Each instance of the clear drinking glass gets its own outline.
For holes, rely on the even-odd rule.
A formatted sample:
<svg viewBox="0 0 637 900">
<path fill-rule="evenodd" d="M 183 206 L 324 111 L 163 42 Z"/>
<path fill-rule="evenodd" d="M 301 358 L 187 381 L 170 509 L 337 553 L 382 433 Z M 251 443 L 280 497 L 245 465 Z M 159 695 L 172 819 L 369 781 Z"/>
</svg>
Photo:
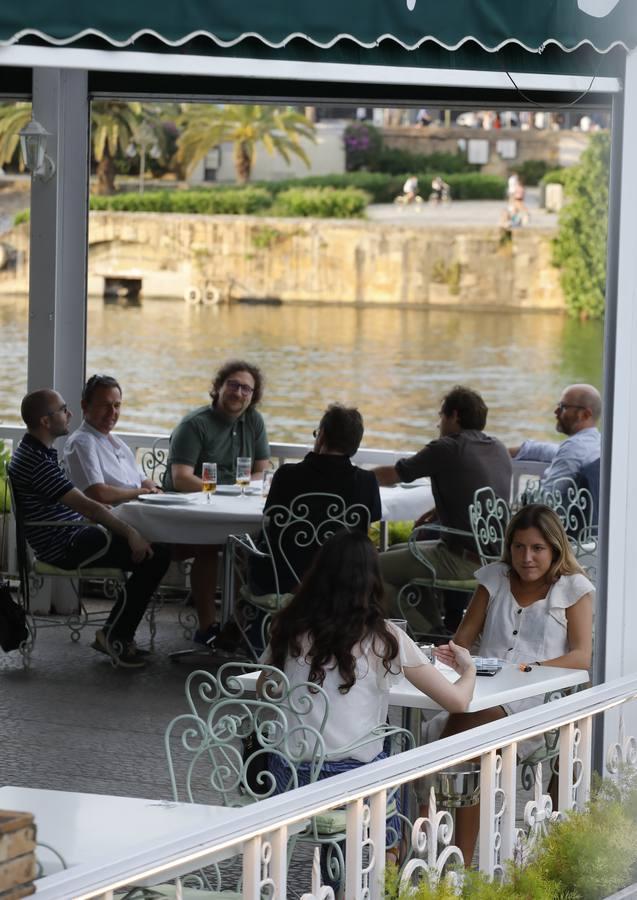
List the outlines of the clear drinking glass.
<svg viewBox="0 0 637 900">
<path fill-rule="evenodd" d="M 236 483 L 241 487 L 241 496 L 245 496 L 245 488 L 250 484 L 252 464 L 252 459 L 249 457 L 238 457 L 236 463 Z"/>
<path fill-rule="evenodd" d="M 217 481 L 217 464 L 215 463 L 205 462 L 202 466 L 202 491 L 206 494 L 207 502 L 211 501 L 212 494 L 216 493 Z"/>
<path fill-rule="evenodd" d="M 392 623 L 396 627 L 404 632 L 407 632 L 407 619 L 391 618 L 388 621 Z"/>
<path fill-rule="evenodd" d="M 263 473 L 262 492 L 262 496 L 265 497 L 268 495 L 270 487 L 274 473 L 275 469 L 266 469 Z"/>
</svg>

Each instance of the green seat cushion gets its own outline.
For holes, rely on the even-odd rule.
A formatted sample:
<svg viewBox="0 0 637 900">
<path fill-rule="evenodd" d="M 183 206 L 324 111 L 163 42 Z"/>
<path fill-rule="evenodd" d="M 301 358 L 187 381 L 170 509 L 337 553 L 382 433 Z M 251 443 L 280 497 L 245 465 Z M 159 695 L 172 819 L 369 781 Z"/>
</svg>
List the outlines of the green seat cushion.
<svg viewBox="0 0 637 900">
<path fill-rule="evenodd" d="M 342 833 L 344 834 L 346 830 L 346 812 L 345 808 L 338 808 L 326 812 L 315 817 L 316 831 L 321 835 L 332 835 Z M 395 799 L 391 799 L 388 804 L 386 813 L 387 817 L 394 815 L 397 811 Z"/>
<path fill-rule="evenodd" d="M 185 887 L 182 886 L 182 894 L 183 900 L 242 900 L 243 894 L 232 891 L 215 891 Z M 150 888 L 144 888 L 142 894 L 140 889 L 140 899 L 143 895 L 143 900 L 160 900 L 176 898 L 176 886 L 173 884 L 161 884 Z M 129 887 L 123 892 L 116 892 L 115 898 L 123 898 L 129 891 Z"/>
<path fill-rule="evenodd" d="M 113 568 L 102 568 L 90 567 L 79 569 L 66 569 L 36 559 L 33 568 L 35 574 L 47 576 L 60 576 L 73 577 L 94 578 L 124 580 L 124 574 L 121 569 Z"/>
<path fill-rule="evenodd" d="M 263 610 L 277 610 L 288 604 L 292 597 L 291 593 L 280 595 L 276 593 L 272 593 L 261 595 L 254 594 L 244 585 L 240 591 L 240 595 L 243 600 Z"/>
</svg>

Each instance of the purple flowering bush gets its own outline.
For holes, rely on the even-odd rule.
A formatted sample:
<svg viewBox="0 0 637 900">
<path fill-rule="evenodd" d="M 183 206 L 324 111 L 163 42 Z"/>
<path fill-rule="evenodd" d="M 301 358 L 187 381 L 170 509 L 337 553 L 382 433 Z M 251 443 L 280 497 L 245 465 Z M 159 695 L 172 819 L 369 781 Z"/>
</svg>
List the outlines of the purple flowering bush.
<svg viewBox="0 0 637 900">
<path fill-rule="evenodd" d="M 379 131 L 372 125 L 366 122 L 357 122 L 348 125 L 344 132 L 343 137 L 346 155 L 346 171 L 355 171 L 374 168 L 382 149 L 382 137 Z"/>
</svg>

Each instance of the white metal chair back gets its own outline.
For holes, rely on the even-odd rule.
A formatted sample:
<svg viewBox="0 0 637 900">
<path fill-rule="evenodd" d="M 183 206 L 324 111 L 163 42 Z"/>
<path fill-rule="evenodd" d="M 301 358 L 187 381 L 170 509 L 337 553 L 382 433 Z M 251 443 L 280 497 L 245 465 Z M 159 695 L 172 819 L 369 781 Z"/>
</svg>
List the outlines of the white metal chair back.
<svg viewBox="0 0 637 900">
<path fill-rule="evenodd" d="M 328 493 L 307 493 L 296 496 L 289 506 L 271 505 L 264 514 L 263 535 L 272 563 L 276 593 L 281 594 L 281 578 L 292 578 L 295 583 L 300 582 L 315 553 L 332 535 L 341 530 L 359 529 L 367 533 L 370 525 L 370 510 L 360 503 L 348 505 L 341 495 Z"/>
<path fill-rule="evenodd" d="M 571 541 L 575 554 L 579 557 L 593 553 L 597 543 L 597 527 L 594 521 L 595 511 L 593 497 L 588 489 L 581 487 L 571 478 L 562 478 L 552 486 L 544 486 L 541 481 L 529 483 L 517 505 L 527 505 L 531 503 L 541 503 L 551 508 L 559 518 Z"/>
<path fill-rule="evenodd" d="M 162 436 L 154 440 L 151 448 L 143 450 L 140 457 L 140 465 L 145 476 L 153 480 L 158 484 L 163 485 L 164 482 L 169 449 L 170 436 Z"/>
<path fill-rule="evenodd" d="M 475 492 L 473 501 L 469 507 L 469 515 L 473 534 L 480 559 L 483 565 L 500 560 L 504 543 L 504 537 L 511 515 L 509 505 L 501 498 L 497 496 L 491 487 L 482 487 Z"/>
<path fill-rule="evenodd" d="M 328 696 L 320 686 L 306 682 L 292 686 L 284 674 L 273 667 L 232 662 L 221 666 L 216 675 L 198 669 L 189 675 L 185 685 L 186 699 L 190 712 L 172 720 L 165 732 L 165 747 L 174 799 L 195 802 L 213 802 L 228 806 L 238 806 L 269 797 L 277 791 L 276 781 L 267 768 L 268 759 L 275 755 L 282 761 L 289 776 L 288 788 L 298 786 L 297 768 L 306 760 L 311 768 L 310 780 L 315 781 L 325 758 L 323 733 L 329 710 Z M 265 671 L 268 675 L 259 697 L 253 693 L 254 682 L 246 685 L 239 676 L 251 671 Z"/>
</svg>

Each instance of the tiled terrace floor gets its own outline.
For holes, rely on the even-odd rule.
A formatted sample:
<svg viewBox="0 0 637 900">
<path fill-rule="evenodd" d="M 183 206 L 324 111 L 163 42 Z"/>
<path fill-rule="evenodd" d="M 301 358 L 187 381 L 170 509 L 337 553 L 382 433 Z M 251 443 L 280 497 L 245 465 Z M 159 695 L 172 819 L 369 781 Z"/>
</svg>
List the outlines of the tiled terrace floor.
<svg viewBox="0 0 637 900">
<path fill-rule="evenodd" d="M 167 653 L 189 646 L 177 621 L 177 605 L 168 603 L 159 613 L 154 660 L 145 670 L 114 670 L 107 658 L 90 648 L 95 626 L 87 626 L 78 643 L 71 642 L 67 628 L 40 628 L 30 670 L 24 671 L 17 654 L 0 654 L 0 784 L 79 791 L 154 799 L 172 799 L 163 744 L 163 732 L 172 718 L 186 711 L 183 686 L 190 667 L 170 662 Z M 311 850 L 307 845 L 297 849 L 290 871 L 290 899 L 310 889 Z M 225 870 L 224 887 L 233 887 L 239 873 L 238 861 Z M 137 634 L 141 645 L 149 639 L 145 622 Z M 519 818 L 527 797 L 518 794 Z"/>
</svg>

